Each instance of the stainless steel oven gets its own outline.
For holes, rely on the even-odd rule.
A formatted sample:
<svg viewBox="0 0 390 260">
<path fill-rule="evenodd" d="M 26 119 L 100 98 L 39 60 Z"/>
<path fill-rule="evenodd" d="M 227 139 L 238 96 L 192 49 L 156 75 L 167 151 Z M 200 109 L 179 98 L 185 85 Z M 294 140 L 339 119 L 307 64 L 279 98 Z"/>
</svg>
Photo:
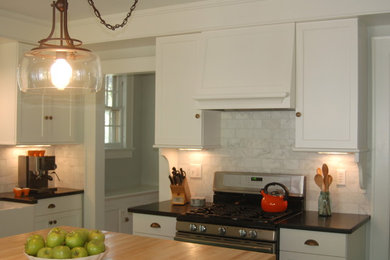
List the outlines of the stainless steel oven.
<svg viewBox="0 0 390 260">
<path fill-rule="evenodd" d="M 176 232 L 175 240 L 254 251 L 278 255 L 278 229 L 277 225 L 279 222 L 302 212 L 304 208 L 305 177 L 301 175 L 269 174 L 238 172 L 215 172 L 213 187 L 214 192 L 213 203 L 207 205 L 203 207 L 195 208 L 186 214 L 177 217 Z M 260 191 L 267 183 L 276 182 L 284 184 L 289 190 L 288 203 L 288 207 L 287 211 L 274 213 L 264 212 L 261 208 L 261 198 Z"/>
</svg>

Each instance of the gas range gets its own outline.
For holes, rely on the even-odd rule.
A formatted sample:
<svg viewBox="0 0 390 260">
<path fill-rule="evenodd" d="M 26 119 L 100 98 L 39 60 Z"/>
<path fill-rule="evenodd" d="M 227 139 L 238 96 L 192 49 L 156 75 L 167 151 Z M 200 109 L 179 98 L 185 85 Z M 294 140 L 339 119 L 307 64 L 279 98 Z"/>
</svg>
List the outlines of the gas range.
<svg viewBox="0 0 390 260">
<path fill-rule="evenodd" d="M 213 203 L 207 206 L 193 209 L 185 214 L 177 217 L 176 234 L 175 240 L 191 242 L 249 250 L 275 254 L 278 255 L 278 233 L 277 224 L 281 221 L 301 213 L 304 208 L 304 200 L 305 180 L 304 176 L 300 175 L 267 174 L 257 173 L 232 172 L 215 172 L 213 186 L 214 192 Z M 276 182 L 281 183 L 287 187 L 289 191 L 288 202 L 288 207 L 286 211 L 273 213 L 263 211 L 261 207 L 261 198 L 260 191 L 267 183 Z"/>
</svg>

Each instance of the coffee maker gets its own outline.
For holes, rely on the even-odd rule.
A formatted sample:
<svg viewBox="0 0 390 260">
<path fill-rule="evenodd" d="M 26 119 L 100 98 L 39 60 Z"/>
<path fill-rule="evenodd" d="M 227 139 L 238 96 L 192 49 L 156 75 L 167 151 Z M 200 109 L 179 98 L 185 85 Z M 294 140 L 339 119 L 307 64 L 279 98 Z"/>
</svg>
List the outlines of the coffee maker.
<svg viewBox="0 0 390 260">
<path fill-rule="evenodd" d="M 35 193 L 52 192 L 56 190 L 56 188 L 48 188 L 49 181 L 53 181 L 53 177 L 49 175 L 49 171 L 54 171 L 57 167 L 55 163 L 55 156 L 19 156 L 18 161 L 18 183 L 19 187 L 25 187 L 30 188 L 30 193 Z"/>
</svg>

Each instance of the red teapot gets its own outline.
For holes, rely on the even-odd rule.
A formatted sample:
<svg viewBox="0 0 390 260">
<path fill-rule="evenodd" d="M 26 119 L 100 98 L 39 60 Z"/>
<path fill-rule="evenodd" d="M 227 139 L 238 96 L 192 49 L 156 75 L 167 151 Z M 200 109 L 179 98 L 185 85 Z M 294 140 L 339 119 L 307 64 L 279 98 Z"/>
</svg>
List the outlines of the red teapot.
<svg viewBox="0 0 390 260">
<path fill-rule="evenodd" d="M 263 211 L 266 212 L 282 212 L 286 210 L 288 205 L 287 199 L 289 194 L 288 190 L 286 186 L 280 183 L 275 182 L 271 182 L 266 185 L 260 192 L 262 196 L 261 205 Z M 282 194 L 279 190 L 273 191 L 270 194 L 268 191 L 268 187 L 271 186 L 276 186 L 274 185 L 279 186 L 284 190 L 284 194 Z"/>
</svg>

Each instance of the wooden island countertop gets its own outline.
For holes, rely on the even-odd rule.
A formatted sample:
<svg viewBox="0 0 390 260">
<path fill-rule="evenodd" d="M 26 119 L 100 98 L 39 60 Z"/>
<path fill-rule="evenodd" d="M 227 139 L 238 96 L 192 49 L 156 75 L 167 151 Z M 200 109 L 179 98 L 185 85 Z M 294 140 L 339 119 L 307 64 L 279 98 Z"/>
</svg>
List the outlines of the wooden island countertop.
<svg viewBox="0 0 390 260">
<path fill-rule="evenodd" d="M 184 242 L 152 238 L 126 234 L 122 233 L 108 232 L 104 231 L 106 238 L 105 243 L 109 250 L 103 259 L 108 260 L 156 259 L 160 260 L 167 259 L 183 260 L 198 259 L 196 260 L 221 259 L 226 260 L 230 259 L 261 260 L 275 260 L 277 256 L 270 254 L 210 246 Z M 33 234 L 42 234 L 45 238 L 50 228 L 29 233 L 0 238 L 0 249 L 1 255 L 0 259 L 5 260 L 19 260 L 28 259 L 24 254 L 24 245 L 27 237 Z M 61 228 L 69 231 L 76 228 L 66 226 Z"/>
</svg>

